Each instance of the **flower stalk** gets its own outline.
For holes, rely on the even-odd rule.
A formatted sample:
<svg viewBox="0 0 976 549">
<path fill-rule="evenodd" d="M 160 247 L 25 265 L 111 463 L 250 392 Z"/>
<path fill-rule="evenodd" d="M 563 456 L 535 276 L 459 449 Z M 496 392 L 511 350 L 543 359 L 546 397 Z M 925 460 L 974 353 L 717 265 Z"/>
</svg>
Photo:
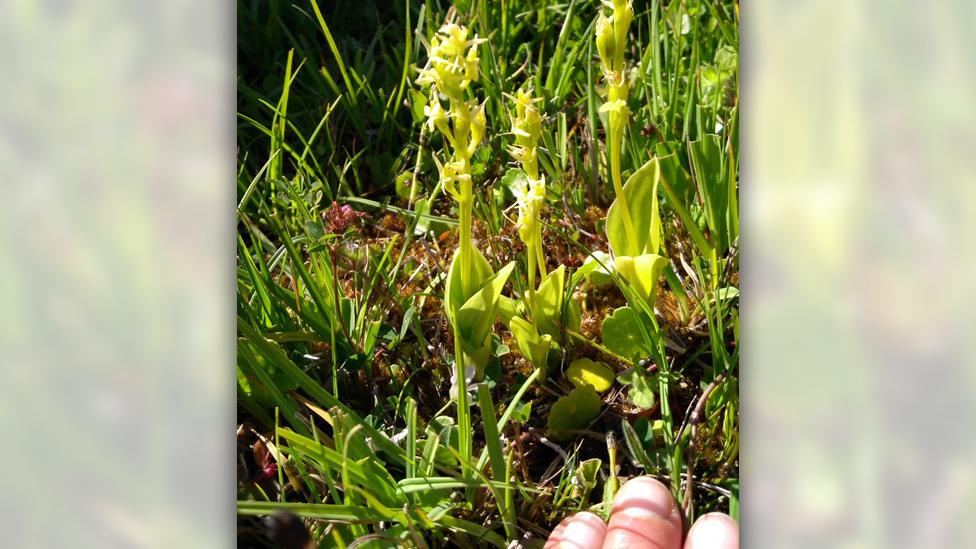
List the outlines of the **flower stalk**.
<svg viewBox="0 0 976 549">
<path fill-rule="evenodd" d="M 526 177 L 514 190 L 516 196 L 518 211 L 517 225 L 520 238 L 526 245 L 528 269 L 529 301 L 530 310 L 533 305 L 536 286 L 536 272 L 543 279 L 548 275 L 542 247 L 541 223 L 540 218 L 546 195 L 544 176 L 540 174 L 538 163 L 538 144 L 541 138 L 541 116 L 536 104 L 540 99 L 532 97 L 531 93 L 523 89 L 514 97 L 516 113 L 512 125 L 512 133 L 515 137 L 516 145 L 510 148 L 510 153 L 521 165 Z"/>
<path fill-rule="evenodd" d="M 607 102 L 601 106 L 600 113 L 606 113 L 606 140 L 611 178 L 617 200 L 621 200 L 621 205 L 625 228 L 629 238 L 636 239 L 636 231 L 630 206 L 624 196 L 621 172 L 621 155 L 623 136 L 630 112 L 627 106 L 629 87 L 626 74 L 627 68 L 624 58 L 624 53 L 628 31 L 634 14 L 631 0 L 604 0 L 604 4 L 613 9 L 610 17 L 601 12 L 596 25 L 596 44 L 601 63 L 601 68 L 607 87 Z"/>
<path fill-rule="evenodd" d="M 477 45 L 484 41 L 476 37 L 469 39 L 466 27 L 451 23 L 443 26 L 431 40 L 428 60 L 416 82 L 429 90 L 428 103 L 425 107 L 426 127 L 431 133 L 435 131 L 443 135 L 451 156 L 443 165 L 434 155 L 439 171 L 439 185 L 457 201 L 459 213 L 459 243 L 448 272 L 444 300 L 445 313 L 454 331 L 457 348 L 455 355 L 457 396 L 460 409 L 466 406 L 465 388 L 468 375 L 480 380 L 492 355 L 492 328 L 501 298 L 501 291 L 515 264 L 509 264 L 495 273 L 484 257 L 474 246 L 472 238 L 472 224 L 474 196 L 471 168 L 471 159 L 481 144 L 486 130 L 485 105 L 474 99 L 470 84 L 478 79 Z"/>
<path fill-rule="evenodd" d="M 476 37 L 468 39 L 468 29 L 453 23 L 444 25 L 431 40 L 429 61 L 415 82 L 422 86 L 429 86 L 429 102 L 424 111 L 427 118 L 427 129 L 432 132 L 436 129 L 448 142 L 452 151 L 452 159 L 442 166 L 438 161 L 441 186 L 457 200 L 459 208 L 459 244 L 458 253 L 462 273 L 471 273 L 473 258 L 471 233 L 473 201 L 473 189 L 470 160 L 484 137 L 486 126 L 485 105 L 467 97 L 470 85 L 479 79 L 477 45 L 485 41 Z M 463 293 L 467 295 L 475 289 L 476 282 L 469 276 L 462 276 Z M 446 100 L 448 108 L 444 108 L 443 100 Z"/>
</svg>

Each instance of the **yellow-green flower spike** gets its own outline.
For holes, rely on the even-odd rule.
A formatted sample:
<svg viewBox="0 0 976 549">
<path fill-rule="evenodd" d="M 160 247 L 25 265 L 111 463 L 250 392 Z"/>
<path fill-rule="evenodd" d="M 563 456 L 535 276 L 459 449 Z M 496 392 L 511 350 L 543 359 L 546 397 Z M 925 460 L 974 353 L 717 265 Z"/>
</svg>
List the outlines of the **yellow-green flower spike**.
<svg viewBox="0 0 976 549">
<path fill-rule="evenodd" d="M 612 15 L 600 14 L 596 24 L 596 44 L 601 63 L 601 67 L 607 86 L 607 102 L 600 107 L 600 112 L 606 114 L 606 142 L 609 158 L 610 173 L 617 200 L 621 201 L 623 215 L 627 232 L 633 238 L 635 231 L 629 206 L 623 196 L 620 160 L 624 130 L 630 113 L 627 104 L 629 89 L 627 82 L 624 55 L 627 36 L 633 16 L 633 8 L 630 0 L 604 0 L 604 6 L 612 8 Z"/>
</svg>

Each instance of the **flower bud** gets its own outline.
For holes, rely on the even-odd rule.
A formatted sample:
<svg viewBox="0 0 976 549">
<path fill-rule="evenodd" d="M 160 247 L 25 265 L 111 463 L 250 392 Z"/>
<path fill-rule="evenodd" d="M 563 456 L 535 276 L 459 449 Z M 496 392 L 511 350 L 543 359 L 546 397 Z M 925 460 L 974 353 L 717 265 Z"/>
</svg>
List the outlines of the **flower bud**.
<svg viewBox="0 0 976 549">
<path fill-rule="evenodd" d="M 625 2 L 621 5 L 615 5 L 613 18 L 614 24 L 614 36 L 615 44 L 619 46 L 615 51 L 615 70 L 622 72 L 624 70 L 623 63 L 623 52 L 629 30 L 629 27 L 633 19 L 634 13 L 631 2 Z"/>
<path fill-rule="evenodd" d="M 607 17 L 601 13 L 596 24 L 596 43 L 599 55 L 605 72 L 614 70 L 613 61 L 616 49 L 613 20 Z"/>
<path fill-rule="evenodd" d="M 480 145 L 485 134 L 486 126 L 485 104 L 483 102 L 476 110 L 470 124 L 470 140 L 468 146 L 468 157 L 472 156 Z"/>
</svg>

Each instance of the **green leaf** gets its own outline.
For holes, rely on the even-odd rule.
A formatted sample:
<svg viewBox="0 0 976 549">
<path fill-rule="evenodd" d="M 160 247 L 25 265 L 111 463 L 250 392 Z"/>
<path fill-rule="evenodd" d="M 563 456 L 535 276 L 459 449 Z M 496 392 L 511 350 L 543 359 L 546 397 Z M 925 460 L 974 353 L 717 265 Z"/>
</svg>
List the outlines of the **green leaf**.
<svg viewBox="0 0 976 549">
<path fill-rule="evenodd" d="M 729 207 L 731 198 L 729 193 L 734 193 L 735 189 L 729 185 L 719 136 L 710 134 L 688 144 L 689 155 L 692 167 L 704 206 L 710 237 L 721 255 L 728 248 L 730 241 L 730 233 L 735 232 Z"/>
<path fill-rule="evenodd" d="M 647 446 L 634 426 L 631 426 L 627 420 L 623 419 L 621 423 L 622 430 L 627 447 L 637 462 L 647 471 L 653 470 L 653 466 L 647 452 Z M 647 419 L 642 417 L 638 419 L 638 425 L 642 419 L 646 425 Z"/>
<path fill-rule="evenodd" d="M 512 317 L 510 324 L 510 329 L 517 342 L 519 348 L 522 353 L 534 367 L 542 371 L 542 376 L 545 377 L 547 369 L 547 364 L 546 360 L 548 352 L 551 346 L 551 337 L 547 334 L 540 334 L 531 323 L 520 317 Z"/>
<path fill-rule="evenodd" d="M 327 463 L 334 469 L 345 469 L 356 485 L 366 490 L 386 506 L 395 507 L 402 506 L 405 502 L 401 495 L 396 488 L 396 483 L 375 453 L 359 460 L 352 460 L 333 449 L 327 447 L 312 439 L 305 437 L 287 429 L 278 428 L 277 432 L 280 437 L 288 442 L 288 448 L 290 452 L 300 454 L 310 459 Z"/>
<path fill-rule="evenodd" d="M 427 104 L 428 100 L 427 96 L 417 90 L 411 89 L 409 90 L 410 104 L 410 109 L 413 120 L 415 124 L 424 121 L 426 117 L 424 112 L 424 108 Z"/>
<path fill-rule="evenodd" d="M 615 268 L 618 273 L 638 295 L 642 299 L 652 308 L 656 299 L 657 283 L 663 271 L 667 267 L 668 263 L 664 257 L 653 254 L 646 254 L 637 257 L 619 256 L 615 257 Z"/>
<path fill-rule="evenodd" d="M 614 256 L 637 256 L 645 254 L 657 254 L 661 240 L 661 222 L 659 213 L 657 191 L 660 174 L 657 157 L 649 161 L 629 177 L 623 188 L 623 197 L 626 201 L 634 227 L 635 235 L 632 239 L 627 230 L 623 202 L 619 196 L 611 205 L 607 215 L 606 227 L 609 243 Z"/>
<path fill-rule="evenodd" d="M 713 294 L 708 294 L 707 299 L 709 304 L 713 304 L 717 301 L 724 301 L 731 300 L 739 296 L 739 290 L 733 286 L 729 286 L 727 287 L 720 288 Z"/>
<path fill-rule="evenodd" d="M 480 378 L 490 358 L 492 349 L 491 342 L 491 329 L 497 315 L 498 305 L 502 290 L 515 265 L 511 261 L 496 274 L 484 280 L 481 289 L 467 300 L 457 312 L 455 318 L 458 334 L 461 338 L 462 347 L 466 353 L 471 355 L 478 373 L 476 377 Z"/>
<path fill-rule="evenodd" d="M 504 323 L 508 324 L 512 318 L 522 313 L 518 305 L 521 303 L 507 296 L 503 295 L 499 297 L 498 312 Z"/>
<path fill-rule="evenodd" d="M 528 176 L 521 168 L 509 168 L 501 180 L 501 184 L 503 188 L 507 189 L 507 196 L 512 197 L 516 196 L 515 189 L 520 187 L 524 187 L 528 185 Z"/>
<path fill-rule="evenodd" d="M 456 250 L 448 271 L 444 304 L 447 317 L 453 323 L 456 310 L 466 303 L 483 285 L 484 281 L 493 275 L 490 265 L 481 253 L 472 246 L 471 272 L 466 275 L 475 282 L 471 286 L 477 289 L 467 296 L 463 291 L 462 278 L 465 274 L 461 272 L 460 252 Z"/>
<path fill-rule="evenodd" d="M 325 235 L 325 230 L 321 220 L 308 220 L 304 222 L 304 227 L 307 233 L 313 240 L 317 240 L 321 238 Z"/>
<path fill-rule="evenodd" d="M 592 386 L 598 393 L 602 393 L 609 389 L 612 385 L 614 380 L 614 372 L 604 362 L 595 362 L 588 358 L 580 358 L 572 362 L 566 373 L 566 377 L 577 387 L 588 385 Z"/>
<path fill-rule="evenodd" d="M 611 316 L 604 319 L 601 329 L 603 340 L 603 344 L 613 352 L 629 359 L 636 360 L 651 353 L 651 349 L 644 339 L 639 325 L 640 319 L 631 307 L 622 307 L 615 310 Z"/>
<path fill-rule="evenodd" d="M 594 251 L 589 255 L 580 268 L 574 275 L 574 283 L 578 277 L 587 276 L 592 284 L 598 288 L 606 288 L 613 284 L 612 274 L 614 267 L 614 262 L 610 254 L 600 251 Z"/>
<path fill-rule="evenodd" d="M 534 295 L 534 305 L 532 312 L 535 316 L 536 324 L 540 332 L 555 337 L 559 337 L 563 324 L 564 295 L 565 279 L 565 265 L 560 265 L 557 269 L 549 273 L 539 286 Z M 578 330 L 581 317 L 578 304 L 571 300 L 566 309 L 566 326 L 573 330 Z"/>
<path fill-rule="evenodd" d="M 532 402 L 527 402 L 514 407 L 513 411 L 510 416 L 512 420 L 520 423 L 524 423 L 528 421 L 531 415 Z"/>
<path fill-rule="evenodd" d="M 590 493 L 597 484 L 599 470 L 602 465 L 602 461 L 598 458 L 591 458 L 581 462 L 576 470 L 576 480 L 578 484 L 578 495 L 580 499 L 584 501 L 588 500 Z"/>
<path fill-rule="evenodd" d="M 408 171 L 403 171 L 395 179 L 395 191 L 398 197 L 404 199 L 408 199 L 410 196 L 411 188 L 413 180 L 412 173 Z"/>
<path fill-rule="evenodd" d="M 563 438 L 569 435 L 566 431 L 586 428 L 600 413 L 601 400 L 593 387 L 589 385 L 575 388 L 569 395 L 561 396 L 553 405 L 547 422 L 547 426 L 554 438 Z"/>
<path fill-rule="evenodd" d="M 647 410 L 654 406 L 655 400 L 655 395 L 649 381 L 649 377 L 643 369 L 638 367 L 634 371 L 633 382 L 629 389 L 629 396 L 631 403 L 643 410 Z"/>
<path fill-rule="evenodd" d="M 692 239 L 703 255 L 707 256 L 711 255 L 712 245 L 702 232 L 700 227 L 693 219 L 688 209 L 691 205 L 690 201 L 687 205 L 684 196 L 689 195 L 693 196 L 690 178 L 675 153 L 658 157 L 658 163 L 660 170 L 660 180 L 661 186 L 671 208 L 680 219 Z"/>
</svg>

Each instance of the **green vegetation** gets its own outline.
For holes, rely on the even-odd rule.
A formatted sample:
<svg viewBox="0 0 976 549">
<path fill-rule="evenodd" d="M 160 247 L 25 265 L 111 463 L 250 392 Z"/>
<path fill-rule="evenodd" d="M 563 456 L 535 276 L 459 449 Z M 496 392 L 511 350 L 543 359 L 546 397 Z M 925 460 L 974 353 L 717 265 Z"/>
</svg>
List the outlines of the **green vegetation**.
<svg viewBox="0 0 976 549">
<path fill-rule="evenodd" d="M 240 1 L 238 5 L 238 521 L 241 546 L 271 545 L 259 518 L 281 510 L 300 515 L 318 546 L 506 546 L 513 539 L 541 540 L 561 517 L 585 508 L 605 515 L 621 477 L 651 474 L 668 483 L 689 519 L 712 510 L 738 513 L 738 5 L 728 2 L 537 2 L 509 0 L 295 3 Z"/>
</svg>

